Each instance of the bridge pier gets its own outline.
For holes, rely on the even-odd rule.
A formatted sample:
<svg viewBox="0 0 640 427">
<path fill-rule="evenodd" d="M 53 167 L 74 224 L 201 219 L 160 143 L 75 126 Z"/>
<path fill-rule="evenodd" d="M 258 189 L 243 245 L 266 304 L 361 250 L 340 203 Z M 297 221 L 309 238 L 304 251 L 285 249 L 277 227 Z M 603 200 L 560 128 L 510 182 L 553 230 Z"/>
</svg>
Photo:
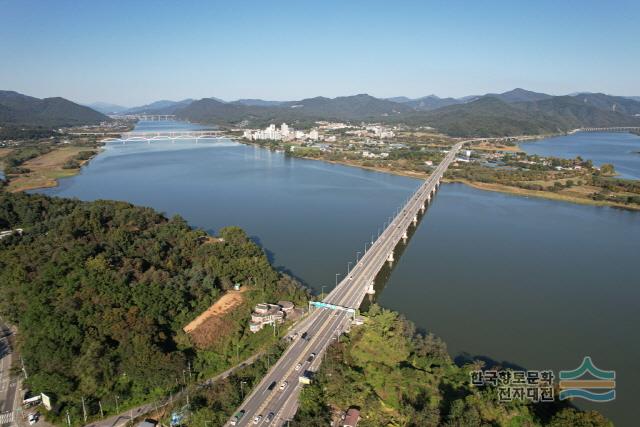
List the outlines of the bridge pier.
<svg viewBox="0 0 640 427">
<path fill-rule="evenodd" d="M 407 243 L 406 242 L 406 241 L 408 238 L 408 234 L 406 230 L 405 230 L 402 236 L 403 242 Z"/>
<path fill-rule="evenodd" d="M 367 292 L 367 294 L 371 295 L 375 294 L 374 284 L 374 280 L 371 280 L 368 287 Z"/>
<path fill-rule="evenodd" d="M 394 261 L 394 254 L 393 249 L 389 254 L 387 258 L 387 260 L 391 265 Z"/>
<path fill-rule="evenodd" d="M 425 203 L 427 202 L 424 202 L 421 204 L 420 211 L 423 215 L 425 211 Z"/>
<path fill-rule="evenodd" d="M 418 220 L 417 214 L 416 216 L 415 214 L 412 221 L 414 226 L 417 224 Z"/>
</svg>

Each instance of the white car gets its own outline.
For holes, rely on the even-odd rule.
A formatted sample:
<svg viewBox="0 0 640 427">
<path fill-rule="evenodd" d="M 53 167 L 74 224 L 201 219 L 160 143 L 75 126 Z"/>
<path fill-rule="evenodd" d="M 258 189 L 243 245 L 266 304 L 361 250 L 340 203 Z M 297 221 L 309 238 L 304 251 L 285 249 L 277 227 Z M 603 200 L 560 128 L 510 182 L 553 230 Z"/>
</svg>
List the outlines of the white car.
<svg viewBox="0 0 640 427">
<path fill-rule="evenodd" d="M 38 420 L 37 415 L 32 413 L 28 415 L 28 421 L 30 425 L 31 425 L 35 424 Z"/>
<path fill-rule="evenodd" d="M 299 371 L 301 369 L 302 365 L 301 363 L 298 363 L 295 368 L 296 371 Z"/>
<path fill-rule="evenodd" d="M 288 385 L 288 383 L 286 380 L 282 382 L 279 388 L 281 391 L 285 389 Z"/>
<path fill-rule="evenodd" d="M 258 424 L 262 419 L 263 418 L 262 415 L 259 415 L 255 417 L 253 421 L 253 424 Z"/>
</svg>

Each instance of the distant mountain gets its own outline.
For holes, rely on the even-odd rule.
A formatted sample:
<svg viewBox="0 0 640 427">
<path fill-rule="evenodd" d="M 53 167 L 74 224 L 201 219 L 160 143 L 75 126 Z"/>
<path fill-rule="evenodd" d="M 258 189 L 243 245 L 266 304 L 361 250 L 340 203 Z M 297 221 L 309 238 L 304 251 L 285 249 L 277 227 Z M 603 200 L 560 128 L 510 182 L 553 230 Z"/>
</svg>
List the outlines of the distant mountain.
<svg viewBox="0 0 640 427">
<path fill-rule="evenodd" d="M 485 96 L 492 96 L 497 98 L 503 101 L 508 103 L 525 102 L 538 101 L 553 98 L 553 96 L 547 94 L 530 91 L 521 88 L 517 88 L 510 91 L 498 94 L 488 94 Z"/>
<path fill-rule="evenodd" d="M 625 97 L 625 98 L 640 102 L 640 96 L 629 96 Z"/>
<path fill-rule="evenodd" d="M 636 100 L 625 97 L 607 95 L 600 93 L 581 93 L 572 97 L 586 104 L 602 110 L 617 112 L 628 115 L 640 114 L 640 99 Z"/>
<path fill-rule="evenodd" d="M 120 105 L 103 102 L 96 102 L 91 104 L 86 105 L 86 106 L 104 114 L 116 114 L 124 111 L 129 108 Z"/>
<path fill-rule="evenodd" d="M 246 106 L 241 104 L 227 103 L 211 98 L 205 98 L 191 102 L 185 106 L 176 110 L 175 114 L 180 118 L 195 122 L 206 123 L 227 124 L 234 123 L 249 119 L 252 114 L 251 109 Z"/>
<path fill-rule="evenodd" d="M 434 95 L 430 95 L 424 97 L 412 100 L 405 102 L 405 105 L 409 106 L 417 110 L 422 111 L 427 111 L 436 109 L 447 106 L 462 103 L 458 100 L 453 98 L 440 98 Z"/>
<path fill-rule="evenodd" d="M 372 119 L 410 112 L 414 110 L 409 106 L 391 101 L 373 97 L 367 94 L 361 94 L 357 95 L 332 98 L 318 97 L 283 103 L 280 107 L 290 109 L 301 115 L 325 118 L 330 119 L 357 120 Z"/>
<path fill-rule="evenodd" d="M 274 123 L 284 121 L 292 123 L 327 119 L 344 120 L 373 120 L 414 111 L 411 107 L 390 101 L 376 98 L 365 94 L 358 95 L 334 98 L 317 97 L 298 101 L 290 101 L 268 106 L 262 105 L 249 105 L 237 102 L 223 103 L 207 98 L 193 102 L 189 105 L 179 109 L 176 113 L 179 117 L 196 122 L 224 124 L 235 124 L 247 120 L 252 126 L 261 125 L 270 121 Z"/>
<path fill-rule="evenodd" d="M 411 98 L 409 98 L 405 96 L 400 96 L 396 97 L 384 98 L 386 100 L 399 103 L 404 103 L 414 100 Z"/>
<path fill-rule="evenodd" d="M 402 97 L 379 99 L 366 94 L 333 98 L 319 97 L 287 102 L 244 99 L 226 103 L 208 97 L 175 109 L 177 116 L 191 121 L 224 125 L 239 125 L 251 127 L 260 127 L 270 123 L 286 122 L 296 126 L 307 126 L 318 120 L 377 121 L 415 125 L 428 125 L 453 136 L 498 136 L 560 132 L 587 126 L 617 126 L 637 124 L 640 120 L 633 115 L 640 113 L 640 103 L 630 99 L 599 94 L 584 94 L 577 96 L 554 96 L 518 88 L 507 92 L 460 98 L 440 98 L 434 95 L 413 99 Z"/>
<path fill-rule="evenodd" d="M 528 112 L 543 113 L 552 120 L 559 124 L 560 129 L 567 130 L 582 127 L 597 127 L 628 126 L 639 125 L 640 121 L 624 112 L 622 106 L 616 110 L 610 107 L 605 98 L 599 96 L 583 95 L 573 96 L 558 96 L 539 101 L 513 104 Z M 625 99 L 630 104 L 625 107 L 630 111 L 635 111 L 634 108 L 640 108 L 640 104 L 635 101 Z M 605 96 L 609 98 L 620 98 Z"/>
<path fill-rule="evenodd" d="M 284 103 L 283 101 L 273 101 L 258 99 L 241 99 L 231 102 L 233 104 L 237 104 L 249 106 L 260 106 L 265 107 L 278 106 Z"/>
<path fill-rule="evenodd" d="M 477 136 L 484 137 L 510 135 L 533 134 L 553 132 L 560 130 L 555 122 L 540 112 L 528 112 L 492 96 L 484 96 L 466 103 L 453 105 L 421 113 L 412 117 L 407 117 L 406 121 L 412 124 L 427 124 L 450 136 Z"/>
<path fill-rule="evenodd" d="M 177 110 L 186 106 L 190 104 L 194 100 L 190 99 L 184 99 L 186 100 L 178 101 L 164 100 L 156 101 L 152 103 L 140 106 L 127 109 L 120 113 L 127 114 L 174 114 Z"/>
<path fill-rule="evenodd" d="M 455 99 L 464 103 L 474 101 L 480 98 L 483 95 L 467 95 L 469 96 L 460 97 Z"/>
<path fill-rule="evenodd" d="M 97 124 L 101 122 L 111 120 L 105 115 L 90 108 L 59 97 L 41 99 L 24 95 L 13 91 L 0 91 L 0 125 L 14 125 L 48 127 L 61 127 L 78 125 Z"/>
</svg>

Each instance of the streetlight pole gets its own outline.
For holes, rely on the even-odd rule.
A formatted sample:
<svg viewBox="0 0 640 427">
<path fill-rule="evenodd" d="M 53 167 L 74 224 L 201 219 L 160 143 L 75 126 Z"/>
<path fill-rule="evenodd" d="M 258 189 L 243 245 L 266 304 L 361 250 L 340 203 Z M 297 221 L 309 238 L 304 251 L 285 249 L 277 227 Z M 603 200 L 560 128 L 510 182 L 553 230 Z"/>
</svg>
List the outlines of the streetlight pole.
<svg viewBox="0 0 640 427">
<path fill-rule="evenodd" d="M 327 285 L 322 285 L 321 288 L 321 300 L 325 299 L 324 298 L 324 289 L 326 286 Z"/>
<path fill-rule="evenodd" d="M 358 262 L 359 258 L 359 257 L 361 253 L 360 251 L 357 251 L 356 256 L 356 263 Z"/>
<path fill-rule="evenodd" d="M 341 273 L 336 273 L 335 282 L 335 286 L 337 287 L 338 282 L 338 278 L 340 274 Z"/>
<path fill-rule="evenodd" d="M 353 262 L 348 262 L 348 275 L 350 272 L 350 266 L 352 263 Z"/>
</svg>

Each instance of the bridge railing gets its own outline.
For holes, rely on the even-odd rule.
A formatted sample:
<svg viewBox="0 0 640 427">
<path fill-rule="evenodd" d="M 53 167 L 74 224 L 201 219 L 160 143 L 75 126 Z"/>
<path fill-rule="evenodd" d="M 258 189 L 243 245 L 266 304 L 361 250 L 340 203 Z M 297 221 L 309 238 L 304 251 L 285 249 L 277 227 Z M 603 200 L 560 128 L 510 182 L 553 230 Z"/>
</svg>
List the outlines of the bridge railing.
<svg viewBox="0 0 640 427">
<path fill-rule="evenodd" d="M 402 238 L 408 228 L 439 182 L 450 164 L 461 147 L 463 143 L 457 143 L 429 177 L 412 195 L 379 236 L 356 264 L 353 269 L 327 296 L 323 301 L 337 304 L 341 302 L 336 300 L 337 290 L 343 286 L 347 286 L 352 281 L 352 277 L 360 272 L 362 266 L 374 262 L 373 277 L 364 278 L 365 282 L 372 281 L 386 262 L 385 254 L 391 253 Z M 360 304 L 366 295 L 366 286 L 362 286 Z"/>
</svg>

